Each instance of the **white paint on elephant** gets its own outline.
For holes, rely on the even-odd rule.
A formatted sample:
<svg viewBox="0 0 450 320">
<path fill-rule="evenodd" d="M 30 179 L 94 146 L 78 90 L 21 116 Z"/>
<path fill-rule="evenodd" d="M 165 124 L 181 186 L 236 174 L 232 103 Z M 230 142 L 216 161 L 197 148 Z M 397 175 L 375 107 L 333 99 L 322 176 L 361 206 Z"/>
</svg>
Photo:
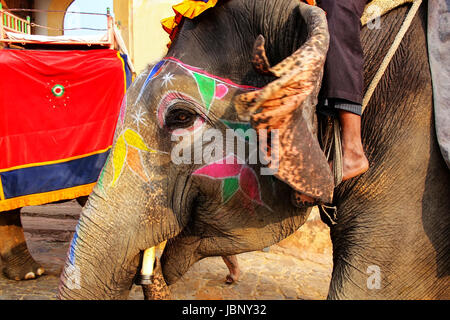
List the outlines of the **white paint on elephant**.
<svg viewBox="0 0 450 320">
<path fill-rule="evenodd" d="M 141 124 L 145 126 L 146 124 L 145 115 L 148 113 L 142 109 L 142 106 L 139 106 L 139 109 L 136 109 L 135 113 L 132 116 L 133 119 L 136 126 L 137 126 L 139 132 L 139 130 Z"/>
<path fill-rule="evenodd" d="M 163 76 L 163 80 L 161 86 L 162 87 L 167 87 L 169 84 L 172 85 L 172 81 L 176 79 L 175 78 L 173 74 L 169 72 L 167 73 Z"/>
</svg>

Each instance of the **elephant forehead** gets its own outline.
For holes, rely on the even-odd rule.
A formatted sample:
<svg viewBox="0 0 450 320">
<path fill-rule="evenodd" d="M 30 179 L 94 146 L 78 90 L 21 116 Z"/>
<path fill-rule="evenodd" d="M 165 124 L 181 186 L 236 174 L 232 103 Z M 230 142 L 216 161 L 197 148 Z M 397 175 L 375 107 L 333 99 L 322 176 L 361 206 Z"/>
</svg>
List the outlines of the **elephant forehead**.
<svg viewBox="0 0 450 320">
<path fill-rule="evenodd" d="M 239 92 L 259 89 L 249 86 L 236 84 L 227 79 L 218 77 L 205 71 L 183 63 L 181 61 L 168 57 L 156 64 L 149 73 L 145 82 L 141 90 L 140 96 L 149 93 L 154 104 L 159 105 L 162 99 L 167 98 L 167 92 L 180 93 L 180 96 L 188 96 L 197 102 L 197 105 L 201 107 L 203 113 L 208 114 L 213 108 L 213 106 L 218 107 L 229 105 L 234 95 Z"/>
<path fill-rule="evenodd" d="M 191 97 L 197 101 L 202 101 L 195 79 L 187 72 L 185 70 L 174 65 L 169 64 L 160 72 L 159 72 L 142 88 L 147 91 L 151 98 L 155 103 L 159 103 L 169 92 L 181 93 Z"/>
</svg>

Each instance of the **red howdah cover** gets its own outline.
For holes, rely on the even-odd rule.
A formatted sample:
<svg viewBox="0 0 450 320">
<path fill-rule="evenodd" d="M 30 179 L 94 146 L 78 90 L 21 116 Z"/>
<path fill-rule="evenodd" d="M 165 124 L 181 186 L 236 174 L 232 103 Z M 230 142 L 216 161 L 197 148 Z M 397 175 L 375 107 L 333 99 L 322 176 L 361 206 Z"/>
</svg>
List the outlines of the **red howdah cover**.
<svg viewBox="0 0 450 320">
<path fill-rule="evenodd" d="M 70 189 L 95 182 L 107 153 L 111 146 L 120 108 L 126 89 L 126 81 L 123 61 L 117 51 L 111 50 L 62 51 L 18 50 L 6 49 L 0 51 L 0 211 L 9 210 L 18 205 L 29 204 L 34 205 L 37 201 L 11 201 L 11 199 L 23 199 L 32 194 L 44 194 L 63 189 Z M 45 180 L 49 175 L 49 166 L 60 171 L 49 181 Z M 83 165 L 95 166 L 94 172 L 89 173 L 83 172 Z M 37 186 L 36 179 L 43 179 L 44 187 Z M 73 170 L 78 170 L 76 178 L 66 176 L 72 174 Z M 84 188 L 84 194 L 91 188 Z M 90 157 L 89 161 L 82 159 Z"/>
</svg>

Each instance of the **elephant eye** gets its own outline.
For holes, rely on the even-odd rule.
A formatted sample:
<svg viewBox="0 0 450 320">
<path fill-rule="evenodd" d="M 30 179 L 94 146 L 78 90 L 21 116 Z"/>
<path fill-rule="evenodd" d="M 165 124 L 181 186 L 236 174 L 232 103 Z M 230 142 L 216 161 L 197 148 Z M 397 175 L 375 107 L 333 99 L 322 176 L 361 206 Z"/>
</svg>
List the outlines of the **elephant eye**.
<svg viewBox="0 0 450 320">
<path fill-rule="evenodd" d="M 191 127 L 194 123 L 198 115 L 192 111 L 181 108 L 175 108 L 168 111 L 165 118 L 165 125 L 169 130 L 184 129 Z"/>
</svg>

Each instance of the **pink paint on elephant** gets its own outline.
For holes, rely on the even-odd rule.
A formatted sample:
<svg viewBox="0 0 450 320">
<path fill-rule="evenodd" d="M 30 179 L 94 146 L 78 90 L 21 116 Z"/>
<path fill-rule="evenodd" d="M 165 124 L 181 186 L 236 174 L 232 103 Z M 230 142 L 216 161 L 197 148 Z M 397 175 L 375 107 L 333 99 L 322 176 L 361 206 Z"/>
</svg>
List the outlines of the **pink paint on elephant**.
<svg viewBox="0 0 450 320">
<path fill-rule="evenodd" d="M 240 188 L 243 192 L 245 194 L 252 200 L 260 204 L 262 204 L 259 185 L 258 180 L 255 173 L 251 168 L 246 166 L 241 170 L 239 182 L 240 186 Z"/>
<path fill-rule="evenodd" d="M 218 84 L 216 87 L 215 93 L 215 97 L 219 100 L 221 100 L 227 94 L 229 90 L 227 86 L 223 84 Z"/>
<path fill-rule="evenodd" d="M 257 175 L 252 168 L 245 164 L 241 164 L 242 161 L 238 159 L 235 155 L 230 155 L 225 158 L 207 165 L 193 172 L 193 175 L 200 176 L 204 176 L 209 178 L 222 180 L 223 193 L 225 194 L 225 186 L 224 179 L 234 178 L 238 180 L 239 184 L 235 190 L 231 191 L 231 195 L 233 195 L 239 190 L 252 201 L 265 206 L 261 198 L 260 187 Z M 230 198 L 225 196 L 223 200 L 225 202 Z M 230 193 L 230 190 L 226 191 Z"/>
<path fill-rule="evenodd" d="M 237 159 L 234 155 L 230 155 L 224 159 L 217 161 L 199 169 L 194 172 L 193 175 L 201 175 L 217 179 L 222 179 L 239 175 L 244 164 L 239 164 Z"/>
</svg>

